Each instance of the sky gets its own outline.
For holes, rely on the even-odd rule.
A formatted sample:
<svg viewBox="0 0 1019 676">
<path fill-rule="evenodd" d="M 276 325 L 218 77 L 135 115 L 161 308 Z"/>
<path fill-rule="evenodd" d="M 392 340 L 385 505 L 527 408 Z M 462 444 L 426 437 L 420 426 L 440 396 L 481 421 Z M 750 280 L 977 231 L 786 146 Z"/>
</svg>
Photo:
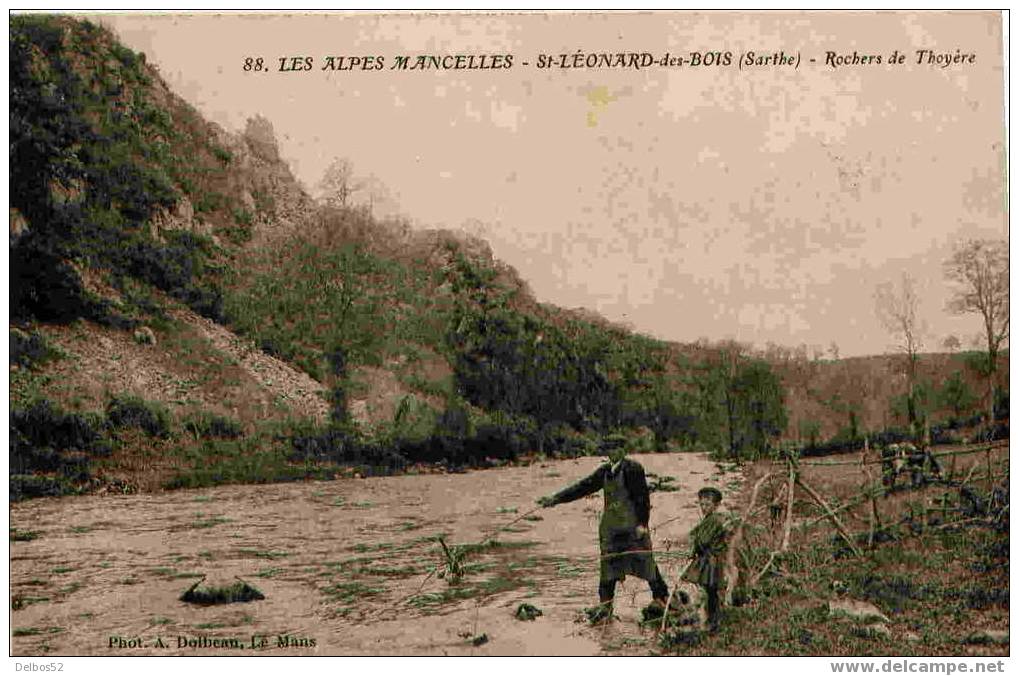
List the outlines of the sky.
<svg viewBox="0 0 1019 676">
<path fill-rule="evenodd" d="M 591 309 L 654 337 L 679 341 L 735 339 L 756 345 L 838 347 L 841 357 L 893 351 L 896 343 L 875 315 L 874 289 L 909 273 L 920 291 L 926 350 L 937 350 L 949 334 L 970 343 L 981 331 L 977 316 L 953 317 L 944 310 L 951 291 L 942 263 L 963 239 L 1008 237 L 1001 19 L 996 12 L 658 13 L 221 15 L 106 15 L 99 19 L 157 67 L 170 86 L 208 118 L 236 132 L 255 114 L 269 119 L 295 176 L 313 193 L 329 163 L 345 158 L 368 186 L 352 200 L 372 200 L 376 215 L 404 215 L 417 227 L 460 228 L 489 240 L 495 255 L 517 269 L 541 302 Z M 690 58 L 691 53 L 732 53 L 728 65 L 564 68 L 589 55 L 621 53 Z M 513 56 L 509 69 L 391 70 L 397 56 L 437 55 Z M 322 70 L 330 57 L 383 57 L 381 70 Z M 747 65 L 741 58 L 750 50 L 760 57 L 782 52 L 794 65 Z M 279 58 L 311 57 L 311 70 L 280 72 Z M 960 62 L 916 63 L 921 48 Z M 267 70 L 243 69 L 247 59 L 262 58 Z M 888 64 L 893 51 L 905 57 L 904 63 Z M 544 55 L 554 67 L 538 67 Z"/>
</svg>

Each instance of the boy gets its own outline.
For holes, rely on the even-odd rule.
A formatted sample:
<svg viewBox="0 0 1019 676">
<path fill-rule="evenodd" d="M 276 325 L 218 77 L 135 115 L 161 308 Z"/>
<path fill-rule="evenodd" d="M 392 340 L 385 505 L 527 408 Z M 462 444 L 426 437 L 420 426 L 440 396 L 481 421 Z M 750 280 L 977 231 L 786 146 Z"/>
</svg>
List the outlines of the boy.
<svg viewBox="0 0 1019 676">
<path fill-rule="evenodd" d="M 592 616 L 592 622 L 611 619 L 616 583 L 631 574 L 648 582 L 656 606 L 664 611 L 669 595 L 667 587 L 654 560 L 648 526 L 650 511 L 650 499 L 644 469 L 638 462 L 628 459 L 624 448 L 617 446 L 609 450 L 609 460 L 600 466 L 589 476 L 553 495 L 540 498 L 537 503 L 545 508 L 574 500 L 604 490 L 604 508 L 599 528 L 601 557 L 599 589 L 600 604 Z"/>
<path fill-rule="evenodd" d="M 682 580 L 700 585 L 705 589 L 707 600 L 707 618 L 709 632 L 717 631 L 720 611 L 720 589 L 724 586 L 723 575 L 728 534 L 724 518 L 715 511 L 722 500 L 722 494 L 717 488 L 705 487 L 698 491 L 698 504 L 703 517 L 690 533 L 690 540 L 694 559 L 684 575 Z"/>
</svg>

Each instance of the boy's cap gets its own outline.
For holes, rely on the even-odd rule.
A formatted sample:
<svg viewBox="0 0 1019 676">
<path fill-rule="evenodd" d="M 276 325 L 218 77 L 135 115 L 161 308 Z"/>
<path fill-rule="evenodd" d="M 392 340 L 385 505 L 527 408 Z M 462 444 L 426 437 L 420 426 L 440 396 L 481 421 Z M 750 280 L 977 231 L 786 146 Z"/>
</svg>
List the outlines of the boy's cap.
<svg viewBox="0 0 1019 676">
<path fill-rule="evenodd" d="M 722 502 L 722 494 L 717 488 L 711 487 L 704 487 L 699 490 L 697 494 L 697 498 L 704 497 L 710 497 L 716 502 Z"/>
</svg>

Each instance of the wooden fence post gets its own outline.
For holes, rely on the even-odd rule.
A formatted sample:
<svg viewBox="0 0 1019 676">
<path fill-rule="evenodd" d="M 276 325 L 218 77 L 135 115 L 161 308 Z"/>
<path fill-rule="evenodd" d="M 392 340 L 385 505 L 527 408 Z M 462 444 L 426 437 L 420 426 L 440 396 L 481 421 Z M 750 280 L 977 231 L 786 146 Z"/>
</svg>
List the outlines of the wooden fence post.
<svg viewBox="0 0 1019 676">
<path fill-rule="evenodd" d="M 780 551 L 784 552 L 788 548 L 791 535 L 792 520 L 794 501 L 794 487 L 796 479 L 796 474 L 795 467 L 791 459 L 788 460 L 789 470 L 789 475 L 787 487 L 787 509 L 782 542 L 780 546 Z"/>
<path fill-rule="evenodd" d="M 859 556 L 863 554 L 859 549 L 838 517 L 821 497 L 808 485 L 800 478 L 796 481 L 820 507 L 826 512 L 840 534 L 849 546 L 853 553 Z"/>
<path fill-rule="evenodd" d="M 756 502 L 759 491 L 764 482 L 774 475 L 771 471 L 760 478 L 754 485 L 749 503 L 745 510 L 734 534 L 730 541 L 725 564 L 725 571 L 726 587 L 724 601 L 725 605 L 732 605 L 732 600 L 738 577 L 738 570 L 735 562 L 737 549 L 742 543 L 744 526 L 752 513 Z"/>
</svg>

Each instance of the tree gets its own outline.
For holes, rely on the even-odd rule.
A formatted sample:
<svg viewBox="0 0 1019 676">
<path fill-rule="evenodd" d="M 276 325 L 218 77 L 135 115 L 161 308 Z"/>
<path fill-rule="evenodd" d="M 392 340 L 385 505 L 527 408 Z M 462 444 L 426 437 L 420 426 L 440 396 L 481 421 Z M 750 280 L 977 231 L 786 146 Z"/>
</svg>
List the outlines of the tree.
<svg viewBox="0 0 1019 676">
<path fill-rule="evenodd" d="M 954 294 L 948 304 L 948 310 L 954 314 L 979 314 L 983 322 L 983 336 L 987 347 L 988 409 L 990 422 L 994 421 L 994 404 L 997 385 L 997 358 L 1002 345 L 1008 342 L 1009 334 L 1009 276 L 1008 243 L 1003 240 L 968 240 L 957 248 L 944 265 L 945 276 L 955 285 Z"/>
<path fill-rule="evenodd" d="M 784 390 L 780 380 L 766 362 L 749 357 L 747 347 L 734 342 L 726 342 L 719 346 L 717 353 L 698 366 L 693 377 L 698 400 L 696 430 L 699 440 L 710 445 L 724 445 L 730 459 L 764 456 L 771 444 L 785 429 L 788 420 L 784 402 Z"/>
<path fill-rule="evenodd" d="M 446 343 L 453 352 L 454 375 L 459 390 L 470 403 L 480 407 L 531 418 L 536 426 L 539 451 L 543 452 L 545 442 L 557 427 L 568 425 L 576 429 L 596 429 L 602 432 L 617 425 L 621 398 L 619 386 L 609 377 L 612 343 L 610 339 L 592 332 L 575 334 L 532 315 L 517 311 L 509 306 L 510 295 L 495 279 L 493 269 L 475 264 L 457 252 L 445 268 L 455 296 Z"/>
<path fill-rule="evenodd" d="M 943 380 L 940 395 L 941 404 L 952 409 L 954 417 L 959 418 L 975 403 L 976 399 L 966 383 L 961 372 L 957 370 Z"/>
<path fill-rule="evenodd" d="M 917 410 L 915 393 L 919 353 L 923 346 L 922 337 L 925 330 L 925 324 L 920 318 L 918 312 L 919 300 L 914 281 L 908 273 L 903 272 L 899 283 L 887 282 L 878 286 L 875 292 L 875 306 L 877 315 L 882 324 L 897 341 L 897 349 L 906 356 L 908 422 L 912 428 L 918 424 L 920 416 Z"/>
<path fill-rule="evenodd" d="M 739 445 L 742 450 L 748 450 L 758 457 L 763 457 L 767 452 L 772 440 L 777 439 L 784 431 L 788 421 L 786 410 L 784 404 L 784 392 L 780 380 L 765 362 L 751 359 L 741 364 L 737 374 L 731 385 L 739 404 L 740 431 L 741 441 Z"/>
<path fill-rule="evenodd" d="M 946 337 L 941 344 L 944 349 L 951 353 L 955 353 L 961 348 L 962 344 L 961 340 L 955 335 L 953 334 Z"/>
<path fill-rule="evenodd" d="M 815 446 L 818 442 L 820 438 L 821 426 L 819 422 L 811 419 L 801 419 L 798 424 L 799 442 L 805 446 Z"/>
<path fill-rule="evenodd" d="M 328 167 L 318 185 L 322 200 L 328 205 L 334 207 L 345 208 L 349 205 L 352 194 L 361 188 L 361 183 L 355 180 L 352 163 L 348 159 L 342 158 L 336 158 Z"/>
<path fill-rule="evenodd" d="M 635 400 L 636 415 L 632 416 L 634 422 L 647 426 L 653 434 L 655 451 L 667 451 L 669 440 L 678 437 L 684 440 L 690 440 L 694 429 L 695 418 L 685 410 L 684 405 L 689 405 L 680 389 L 681 383 L 663 373 L 655 373 L 646 387 L 639 389 Z"/>
<path fill-rule="evenodd" d="M 829 345 L 828 351 L 833 361 L 839 361 L 840 355 L 840 350 L 839 346 L 836 341 L 832 340 Z"/>
</svg>

